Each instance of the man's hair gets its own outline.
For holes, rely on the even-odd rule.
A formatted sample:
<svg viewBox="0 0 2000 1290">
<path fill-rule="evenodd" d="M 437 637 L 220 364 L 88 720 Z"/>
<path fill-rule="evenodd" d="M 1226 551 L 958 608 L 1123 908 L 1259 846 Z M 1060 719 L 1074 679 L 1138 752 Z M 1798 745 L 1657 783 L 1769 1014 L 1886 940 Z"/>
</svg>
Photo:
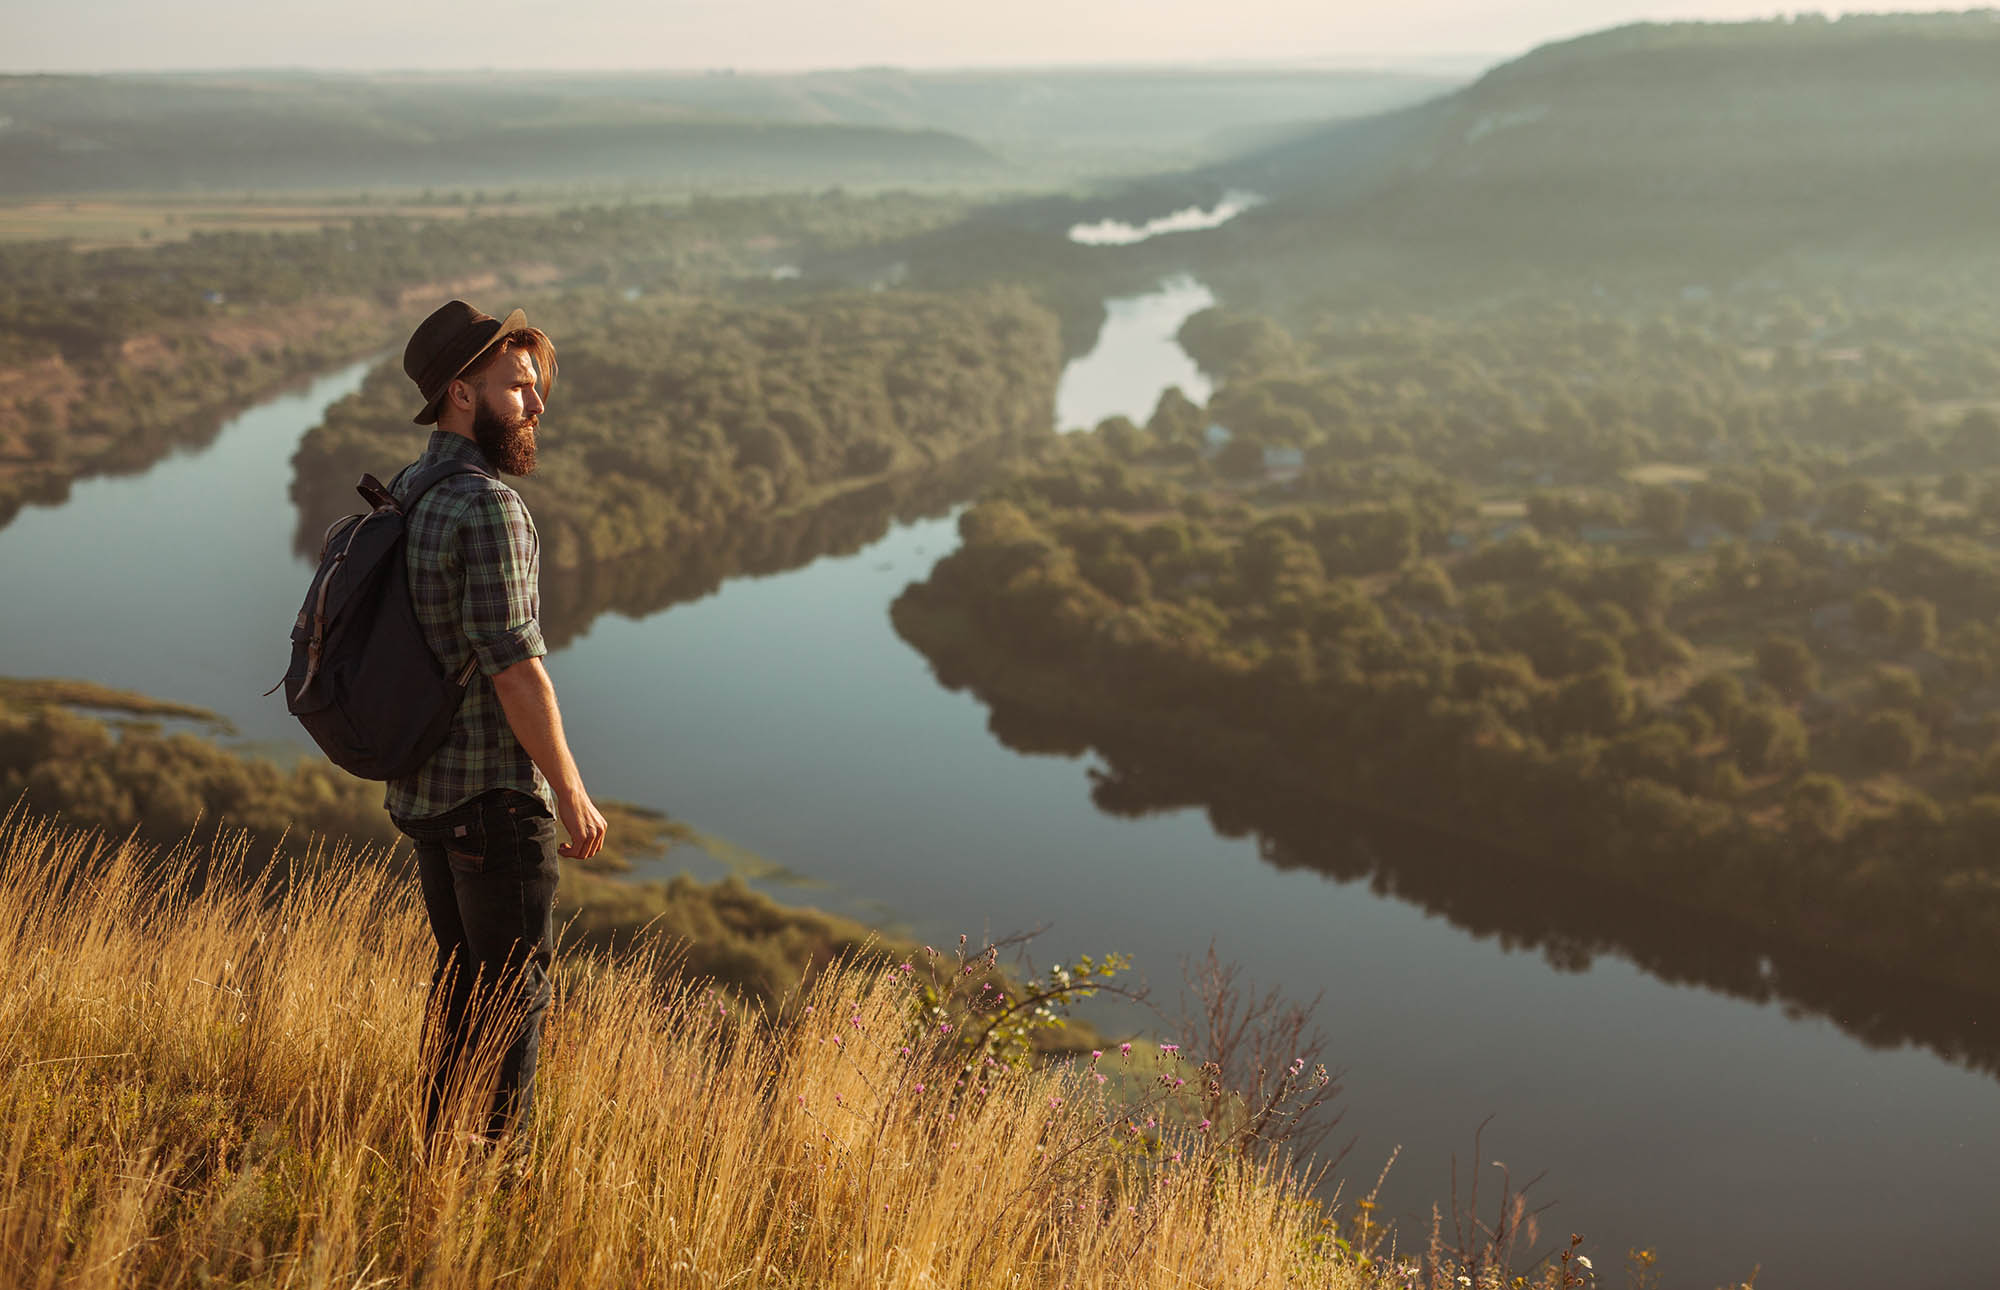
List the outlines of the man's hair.
<svg viewBox="0 0 2000 1290">
<path fill-rule="evenodd" d="M 459 374 L 455 379 L 473 382 L 504 354 L 513 351 L 527 351 L 536 363 L 538 377 L 537 383 L 539 396 L 546 402 L 556 380 L 558 366 L 555 347 L 547 335 L 536 327 L 523 327 L 510 332 L 503 337 L 473 364 Z"/>
</svg>

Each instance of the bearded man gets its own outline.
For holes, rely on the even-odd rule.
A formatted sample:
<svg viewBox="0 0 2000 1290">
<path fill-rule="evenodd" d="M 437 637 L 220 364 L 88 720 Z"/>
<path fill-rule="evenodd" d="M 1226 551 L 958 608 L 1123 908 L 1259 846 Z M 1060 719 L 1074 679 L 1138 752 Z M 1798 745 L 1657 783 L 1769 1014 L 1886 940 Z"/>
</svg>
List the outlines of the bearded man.
<svg viewBox="0 0 2000 1290">
<path fill-rule="evenodd" d="M 481 1121 L 469 1129 L 470 1140 L 489 1144 L 514 1135 L 530 1113 L 553 948 L 552 909 L 561 855 L 586 860 L 602 847 L 607 824 L 587 793 L 568 746 L 552 685 L 541 660 L 547 651 L 538 623 L 538 538 L 525 504 L 497 475 L 527 476 L 535 469 L 537 425 L 556 376 L 555 346 L 516 309 L 503 322 L 453 299 L 415 329 L 402 362 L 425 402 L 414 422 L 434 426 L 423 455 L 389 484 L 402 499 L 405 481 L 446 460 L 464 460 L 479 472 L 451 475 L 425 493 L 406 516 L 406 556 L 412 605 L 445 676 L 478 663 L 445 741 L 417 772 L 388 782 L 386 806 L 397 827 L 414 841 L 422 895 L 438 947 L 425 1040 L 427 1138 L 438 1139 L 454 1109 L 469 1106 Z M 557 845 L 557 820 L 570 840 Z"/>
</svg>

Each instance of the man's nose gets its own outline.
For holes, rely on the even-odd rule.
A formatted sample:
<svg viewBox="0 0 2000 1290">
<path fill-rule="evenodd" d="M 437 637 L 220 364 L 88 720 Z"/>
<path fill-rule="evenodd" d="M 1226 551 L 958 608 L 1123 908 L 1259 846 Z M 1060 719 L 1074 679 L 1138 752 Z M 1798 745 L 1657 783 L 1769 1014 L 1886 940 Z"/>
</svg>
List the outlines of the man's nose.
<svg viewBox="0 0 2000 1290">
<path fill-rule="evenodd" d="M 527 415 L 532 417 L 537 416 L 544 410 L 544 403 L 537 390 L 530 386 L 525 396 L 524 409 Z"/>
</svg>

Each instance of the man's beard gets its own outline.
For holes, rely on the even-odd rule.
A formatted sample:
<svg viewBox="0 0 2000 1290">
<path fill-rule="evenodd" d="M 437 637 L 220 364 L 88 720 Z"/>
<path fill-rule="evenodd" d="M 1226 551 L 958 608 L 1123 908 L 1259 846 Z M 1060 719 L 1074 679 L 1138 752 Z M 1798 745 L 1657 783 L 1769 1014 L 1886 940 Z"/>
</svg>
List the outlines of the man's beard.
<svg viewBox="0 0 2000 1290">
<path fill-rule="evenodd" d="M 474 440 L 491 463 L 502 473 L 517 476 L 531 475 L 536 467 L 536 418 L 523 417 L 515 421 L 505 418 L 482 398 L 476 407 L 472 427 Z"/>
</svg>

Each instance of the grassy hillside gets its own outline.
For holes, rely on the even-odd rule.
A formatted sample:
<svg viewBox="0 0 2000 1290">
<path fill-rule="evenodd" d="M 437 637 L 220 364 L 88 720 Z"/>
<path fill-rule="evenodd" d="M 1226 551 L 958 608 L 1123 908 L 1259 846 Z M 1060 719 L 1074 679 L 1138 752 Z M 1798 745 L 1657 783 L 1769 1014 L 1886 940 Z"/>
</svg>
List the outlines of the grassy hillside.
<svg viewBox="0 0 2000 1290">
<path fill-rule="evenodd" d="M 807 1286 L 1446 1286 L 1470 1283 L 1451 1259 L 1368 1260 L 1306 1199 L 1300 1176 L 1248 1149 L 1243 1106 L 1206 1089 L 1192 1063 L 1167 1048 L 1040 1068 L 970 1064 L 924 1000 L 944 992 L 944 1017 L 975 1020 L 978 974 L 952 962 L 830 972 L 779 1013 L 750 1012 L 697 983 L 661 985 L 651 965 L 564 957 L 547 1026 L 538 1109 L 523 1170 L 455 1150 L 420 1151 L 416 1057 L 431 944 L 410 889 L 369 864 L 332 864 L 273 904 L 223 880 L 197 895 L 131 845 L 103 851 L 17 816 L 0 836 L 0 1022 L 16 1040 L 0 1053 L 0 1281 L 25 1288 L 251 1284 Z M 1285 1082 L 1303 1091 L 1319 1078 L 1306 1071 Z"/>
<path fill-rule="evenodd" d="M 256 189 L 555 184 L 614 179 L 656 184 L 749 180 L 819 183 L 868 179 L 965 178 L 996 167 L 997 157 L 971 140 L 934 130 L 753 120 L 632 98 L 583 98 L 554 87 L 294 76 L 164 77 L 0 76 L 0 196 L 112 190 Z"/>
<path fill-rule="evenodd" d="M 0 679 L 0 817 L 11 811 L 53 812 L 66 827 L 155 847 L 173 847 L 191 836 L 236 836 L 244 867 L 280 884 L 322 867 L 329 844 L 370 848 L 393 881 L 412 883 L 409 850 L 381 807 L 381 786 L 348 777 L 314 756 L 287 768 L 206 738 L 228 727 L 212 713 L 82 681 Z M 906 953 L 911 947 L 883 940 L 858 923 L 807 908 L 785 906 L 731 878 L 704 884 L 685 876 L 639 883 L 622 876 L 641 860 L 656 860 L 695 836 L 685 824 L 645 808 L 608 800 L 599 804 L 611 824 L 606 849 L 589 863 L 565 862 L 558 911 L 572 943 L 605 951 L 626 948 L 642 937 L 676 947 L 678 964 L 757 1000 L 775 1001 L 795 985 L 808 964 L 869 954 Z M 1054 1033 L 1033 1037 L 1042 1046 L 1057 1047 Z M 163 721 L 194 728 L 166 730 Z"/>
</svg>

